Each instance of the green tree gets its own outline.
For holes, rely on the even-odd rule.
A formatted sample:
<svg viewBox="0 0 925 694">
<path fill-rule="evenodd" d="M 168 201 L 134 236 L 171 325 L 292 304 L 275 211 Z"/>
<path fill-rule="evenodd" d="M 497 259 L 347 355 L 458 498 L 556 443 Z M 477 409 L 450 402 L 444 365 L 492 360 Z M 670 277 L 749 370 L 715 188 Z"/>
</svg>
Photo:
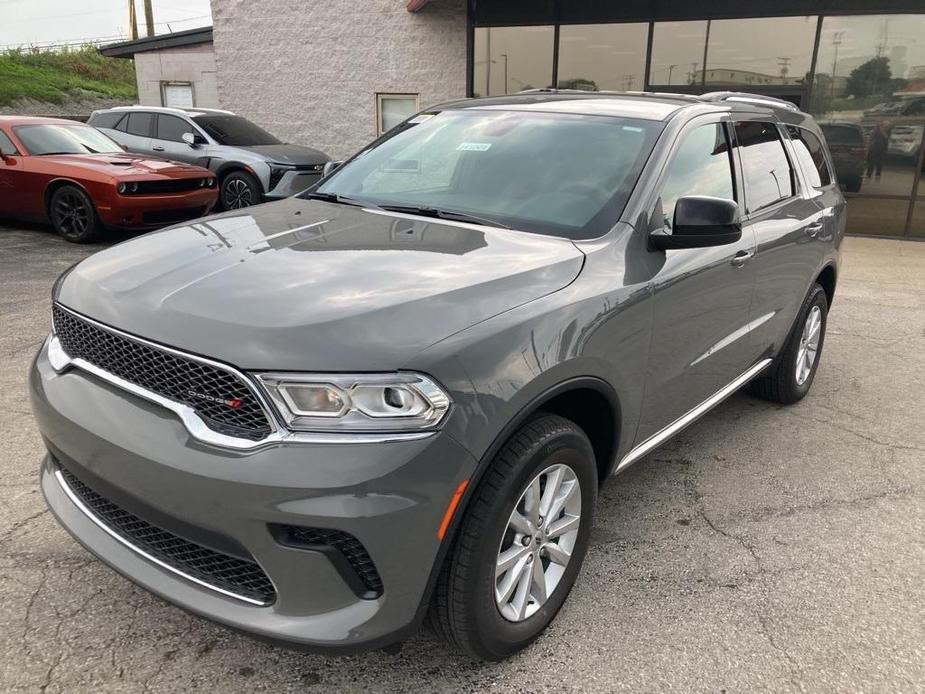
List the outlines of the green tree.
<svg viewBox="0 0 925 694">
<path fill-rule="evenodd" d="M 876 95 L 888 94 L 892 91 L 893 81 L 888 57 L 877 57 L 869 60 L 852 70 L 847 80 L 846 89 L 847 94 L 860 98 Z"/>
<path fill-rule="evenodd" d="M 599 91 L 598 87 L 595 81 L 585 78 L 579 77 L 577 78 L 572 78 L 559 80 L 558 85 L 558 89 L 570 89 L 590 91 Z"/>
</svg>

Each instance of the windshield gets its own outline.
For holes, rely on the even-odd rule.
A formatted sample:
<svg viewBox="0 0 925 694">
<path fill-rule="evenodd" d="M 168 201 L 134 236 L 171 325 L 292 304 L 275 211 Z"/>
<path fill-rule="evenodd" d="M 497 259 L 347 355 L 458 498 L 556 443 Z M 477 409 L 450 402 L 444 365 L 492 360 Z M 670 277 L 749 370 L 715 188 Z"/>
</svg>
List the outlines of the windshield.
<svg viewBox="0 0 925 694">
<path fill-rule="evenodd" d="M 662 126 L 660 122 L 602 116 L 468 109 L 416 117 L 336 171 L 321 186 L 302 195 L 339 195 L 381 206 L 417 207 L 475 216 L 520 230 L 557 235 L 575 239 L 597 237 L 607 232 L 617 220 Z"/>
<path fill-rule="evenodd" d="M 115 142 L 94 128 L 79 124 L 43 124 L 17 126 L 12 129 L 30 155 L 67 154 L 124 153 L 123 149 Z"/>
<path fill-rule="evenodd" d="M 283 144 L 276 137 L 242 117 L 234 115 L 202 115 L 193 117 L 194 121 L 214 139 L 221 145 L 236 146 L 255 146 Z"/>
</svg>

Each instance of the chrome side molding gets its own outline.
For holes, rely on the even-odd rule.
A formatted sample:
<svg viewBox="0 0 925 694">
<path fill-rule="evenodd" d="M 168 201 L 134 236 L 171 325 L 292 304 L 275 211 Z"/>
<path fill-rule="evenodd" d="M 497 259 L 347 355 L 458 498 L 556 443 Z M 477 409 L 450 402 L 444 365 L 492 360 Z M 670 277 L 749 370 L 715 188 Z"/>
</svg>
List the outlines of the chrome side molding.
<svg viewBox="0 0 925 694">
<path fill-rule="evenodd" d="M 742 374 L 701 403 L 658 432 L 654 434 L 628 452 L 620 461 L 614 470 L 616 474 L 646 455 L 705 414 L 727 398 L 771 364 L 772 360 L 768 358 L 759 361 Z"/>
</svg>

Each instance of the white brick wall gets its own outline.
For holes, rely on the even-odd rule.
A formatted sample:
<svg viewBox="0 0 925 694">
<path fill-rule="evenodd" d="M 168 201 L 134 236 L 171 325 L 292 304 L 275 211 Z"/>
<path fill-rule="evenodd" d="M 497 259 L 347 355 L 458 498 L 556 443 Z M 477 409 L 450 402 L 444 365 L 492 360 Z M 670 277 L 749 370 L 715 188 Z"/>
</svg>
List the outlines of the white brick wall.
<svg viewBox="0 0 925 694">
<path fill-rule="evenodd" d="M 465 96 L 466 25 L 464 0 L 434 0 L 418 14 L 407 13 L 404 0 L 212 0 L 213 32 L 219 83 L 220 104 L 249 118 L 284 140 L 316 147 L 339 159 L 356 151 L 376 136 L 376 92 L 419 93 L 422 106 Z"/>
<path fill-rule="evenodd" d="M 211 44 L 205 43 L 137 53 L 135 57 L 135 67 L 139 96 L 138 103 L 145 105 L 161 105 L 161 81 L 184 81 L 193 83 L 194 102 L 196 106 L 215 109 L 219 106 L 216 75 L 216 66 L 214 52 Z"/>
</svg>

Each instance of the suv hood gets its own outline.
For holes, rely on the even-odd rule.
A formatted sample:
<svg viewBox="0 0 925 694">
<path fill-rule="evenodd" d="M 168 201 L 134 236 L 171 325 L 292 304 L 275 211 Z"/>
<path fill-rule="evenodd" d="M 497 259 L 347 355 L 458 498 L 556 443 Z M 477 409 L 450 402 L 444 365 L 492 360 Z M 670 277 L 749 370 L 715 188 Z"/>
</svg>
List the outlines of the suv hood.
<svg viewBox="0 0 925 694">
<path fill-rule="evenodd" d="M 238 148 L 262 156 L 269 162 L 298 165 L 307 165 L 322 164 L 327 162 L 331 159 L 322 152 L 311 148 L 292 144 L 280 144 L 276 145 L 248 146 L 238 146 Z"/>
<path fill-rule="evenodd" d="M 107 249 L 81 262 L 59 283 L 56 298 L 67 307 L 133 334 L 249 369 L 312 371 L 375 371 L 401 368 L 417 352 L 454 333 L 507 310 L 563 288 L 577 277 L 585 256 L 568 240 L 520 232 L 378 212 L 326 202 L 294 198 L 235 211 L 145 235 Z"/>
</svg>

